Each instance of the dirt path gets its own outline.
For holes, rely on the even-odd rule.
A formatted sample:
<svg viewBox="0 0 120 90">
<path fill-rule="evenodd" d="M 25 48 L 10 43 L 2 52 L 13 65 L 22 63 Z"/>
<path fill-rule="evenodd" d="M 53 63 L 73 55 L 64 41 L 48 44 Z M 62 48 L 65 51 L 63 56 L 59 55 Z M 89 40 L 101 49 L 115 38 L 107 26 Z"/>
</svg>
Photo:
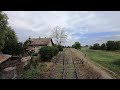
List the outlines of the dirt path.
<svg viewBox="0 0 120 90">
<path fill-rule="evenodd" d="M 111 79 L 111 77 L 105 72 L 99 68 L 97 67 L 83 56 L 81 52 L 75 49 L 64 49 L 64 51 L 59 53 L 52 61 L 54 64 L 50 71 L 48 76 L 47 79 Z"/>
</svg>

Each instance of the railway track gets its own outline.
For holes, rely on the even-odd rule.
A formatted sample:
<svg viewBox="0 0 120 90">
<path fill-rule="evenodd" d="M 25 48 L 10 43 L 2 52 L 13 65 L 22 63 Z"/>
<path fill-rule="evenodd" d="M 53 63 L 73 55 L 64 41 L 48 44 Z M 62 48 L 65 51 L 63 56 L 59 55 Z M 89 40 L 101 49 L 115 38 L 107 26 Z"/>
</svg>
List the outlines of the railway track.
<svg viewBox="0 0 120 90">
<path fill-rule="evenodd" d="M 75 60 L 74 62 L 73 55 L 71 49 L 70 50 L 71 54 L 74 67 L 75 71 L 76 79 L 79 79 L 79 77 L 76 65 L 75 64 Z"/>
<path fill-rule="evenodd" d="M 63 64 L 63 78 L 61 79 L 78 79 L 78 74 L 77 69 L 75 65 L 74 61 L 72 57 L 72 53 L 70 49 L 69 48 L 69 52 L 68 49 L 64 55 L 65 56 L 67 57 L 64 57 Z M 66 53 L 67 53 L 67 54 L 66 55 Z"/>
<path fill-rule="evenodd" d="M 74 49 L 70 49 L 71 48 L 67 49 L 64 49 L 64 51 L 59 53 L 53 61 L 54 64 L 52 68 L 51 69 L 49 77 L 51 79 L 96 79 L 105 78 L 109 78 L 105 76 L 104 76 L 102 72 L 101 74 L 101 71 L 94 66 L 92 65 L 94 64 L 87 62 L 89 61 L 85 59 L 85 57 L 76 50 Z"/>
<path fill-rule="evenodd" d="M 56 60 L 53 60 L 54 64 L 55 64 L 51 70 L 49 77 L 51 79 L 78 79 L 78 74 L 76 66 L 74 61 L 72 57 L 72 53 L 70 49 L 64 49 L 64 51 L 58 54 L 60 55 L 56 56 L 58 57 L 54 59 Z"/>
</svg>

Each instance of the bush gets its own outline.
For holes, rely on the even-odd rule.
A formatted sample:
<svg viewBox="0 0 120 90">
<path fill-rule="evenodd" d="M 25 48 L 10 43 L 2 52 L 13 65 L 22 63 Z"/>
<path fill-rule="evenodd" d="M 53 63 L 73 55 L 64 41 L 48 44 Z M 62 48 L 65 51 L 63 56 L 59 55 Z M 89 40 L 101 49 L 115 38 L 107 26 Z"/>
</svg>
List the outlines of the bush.
<svg viewBox="0 0 120 90">
<path fill-rule="evenodd" d="M 60 50 L 56 47 L 52 47 L 53 51 L 53 55 L 57 55 L 57 54 L 59 51 Z"/>
<path fill-rule="evenodd" d="M 59 51 L 63 51 L 63 46 L 59 45 L 58 46 Z"/>
<path fill-rule="evenodd" d="M 39 52 L 41 55 L 42 60 L 45 61 L 49 60 L 50 59 L 54 56 L 59 52 L 59 49 L 57 47 L 46 46 L 42 47 L 39 51 Z"/>
</svg>

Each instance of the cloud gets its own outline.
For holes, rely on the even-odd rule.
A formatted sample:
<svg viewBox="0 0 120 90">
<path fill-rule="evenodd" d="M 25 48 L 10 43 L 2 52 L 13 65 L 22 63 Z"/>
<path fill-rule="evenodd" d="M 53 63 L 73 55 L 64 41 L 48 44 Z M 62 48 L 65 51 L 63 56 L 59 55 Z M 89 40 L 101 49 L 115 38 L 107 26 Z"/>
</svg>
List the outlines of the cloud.
<svg viewBox="0 0 120 90">
<path fill-rule="evenodd" d="M 66 43 L 66 45 L 72 45 L 75 41 L 79 41 L 83 44 L 81 45 L 89 44 L 93 44 L 93 43 L 98 41 L 100 43 L 110 39 L 114 39 L 119 40 L 119 35 L 117 36 L 116 37 L 117 33 L 113 34 L 115 35 L 110 34 L 109 36 L 109 32 L 115 33 L 114 32 L 120 32 L 120 12 L 118 11 L 5 11 L 7 14 L 9 18 L 9 23 L 15 30 L 17 34 L 20 41 L 23 41 L 27 39 L 29 37 L 27 36 L 36 37 L 40 37 L 38 36 L 45 37 L 49 37 L 51 33 L 51 32 L 55 26 L 59 26 L 64 27 L 66 32 L 70 34 L 68 34 L 68 39 Z M 100 35 L 96 34 L 98 33 L 102 33 Z M 105 34 L 103 33 L 108 32 L 108 33 Z M 91 36 L 92 34 L 93 36 L 93 37 Z"/>
</svg>

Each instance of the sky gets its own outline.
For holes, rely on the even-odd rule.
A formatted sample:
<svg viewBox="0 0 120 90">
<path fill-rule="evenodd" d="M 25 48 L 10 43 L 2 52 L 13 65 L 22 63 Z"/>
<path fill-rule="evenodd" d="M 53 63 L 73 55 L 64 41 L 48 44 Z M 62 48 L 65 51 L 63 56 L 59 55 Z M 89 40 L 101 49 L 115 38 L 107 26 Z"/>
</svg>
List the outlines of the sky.
<svg viewBox="0 0 120 90">
<path fill-rule="evenodd" d="M 9 24 L 15 31 L 18 37 L 18 40 L 23 42 L 30 37 L 32 38 L 45 37 L 51 37 L 52 29 L 53 31 L 54 27 L 58 26 L 63 27 L 68 36 L 66 43 L 63 44 L 66 45 L 71 45 L 75 42 L 77 41 L 81 43 L 81 45 L 91 45 L 95 43 L 99 43 L 100 44 L 105 42 L 109 40 L 120 40 L 120 11 L 4 11 L 7 15 L 9 19 L 8 20 Z"/>
</svg>

